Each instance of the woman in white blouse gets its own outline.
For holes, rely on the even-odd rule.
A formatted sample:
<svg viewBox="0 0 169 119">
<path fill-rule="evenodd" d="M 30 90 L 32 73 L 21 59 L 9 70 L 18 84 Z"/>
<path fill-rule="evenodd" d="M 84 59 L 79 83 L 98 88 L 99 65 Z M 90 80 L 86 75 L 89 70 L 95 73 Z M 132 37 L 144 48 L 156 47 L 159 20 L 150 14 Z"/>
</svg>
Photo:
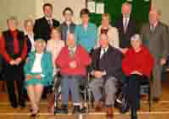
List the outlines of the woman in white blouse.
<svg viewBox="0 0 169 119">
<path fill-rule="evenodd" d="M 119 48 L 119 37 L 117 28 L 111 26 L 110 23 L 110 15 L 106 13 L 102 15 L 102 20 L 101 24 L 98 29 L 98 36 L 100 36 L 100 34 L 106 34 L 108 36 L 108 40 L 110 45 L 116 48 Z M 99 47 L 99 41 L 98 43 L 99 39 L 97 42 L 97 46 L 95 47 Z"/>
<path fill-rule="evenodd" d="M 65 45 L 65 43 L 62 39 L 61 41 L 61 34 L 59 29 L 57 28 L 53 28 L 51 32 L 51 38 L 52 39 L 48 40 L 47 45 L 47 51 L 51 52 L 52 56 L 53 66 L 54 67 L 53 74 L 54 76 L 57 72 L 56 65 L 55 66 L 55 61 L 57 58 L 57 57 L 59 54 L 61 50 Z"/>
</svg>

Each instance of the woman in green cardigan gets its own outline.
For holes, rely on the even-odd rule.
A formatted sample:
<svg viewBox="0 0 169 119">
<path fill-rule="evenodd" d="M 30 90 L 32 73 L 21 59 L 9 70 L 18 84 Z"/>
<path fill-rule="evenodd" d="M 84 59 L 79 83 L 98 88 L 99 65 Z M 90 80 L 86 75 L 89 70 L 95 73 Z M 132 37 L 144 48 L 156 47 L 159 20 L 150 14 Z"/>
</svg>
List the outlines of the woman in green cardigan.
<svg viewBox="0 0 169 119">
<path fill-rule="evenodd" d="M 53 67 L 52 66 L 52 58 L 50 53 L 45 51 L 46 44 L 44 40 L 40 39 L 39 39 L 35 41 L 35 51 L 30 53 L 28 56 L 28 60 L 24 67 L 25 77 L 26 77 L 25 82 L 26 87 L 27 91 L 31 104 L 31 116 L 36 116 L 39 110 L 38 106 L 40 101 L 44 86 L 47 86 L 51 84 L 52 80 Z"/>
</svg>

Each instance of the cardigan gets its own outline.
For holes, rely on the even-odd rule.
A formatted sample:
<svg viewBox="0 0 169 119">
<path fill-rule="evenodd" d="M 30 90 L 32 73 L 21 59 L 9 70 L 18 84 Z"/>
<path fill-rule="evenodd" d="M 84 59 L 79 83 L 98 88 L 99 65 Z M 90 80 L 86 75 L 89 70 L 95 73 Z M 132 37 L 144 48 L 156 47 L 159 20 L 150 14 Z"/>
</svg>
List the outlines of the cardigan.
<svg viewBox="0 0 169 119">
<path fill-rule="evenodd" d="M 50 53 L 48 52 L 44 52 L 43 54 L 41 63 L 42 67 L 42 73 L 43 77 L 42 80 L 44 80 L 46 86 L 47 85 L 51 85 L 52 81 L 53 68 L 52 63 L 52 57 Z M 24 71 L 25 75 L 32 74 L 32 68 L 35 60 L 35 56 L 36 52 L 34 51 L 30 53 L 29 53 L 28 57 L 28 61 L 24 66 Z"/>
<path fill-rule="evenodd" d="M 96 25 L 92 24 L 93 23 L 88 23 L 88 26 L 86 30 L 83 26 L 83 24 L 81 24 L 77 26 L 76 26 L 75 30 L 75 34 L 77 42 L 77 44 L 81 45 L 82 46 L 89 52 L 93 49 L 96 44 L 97 38 L 97 29 Z"/>
</svg>

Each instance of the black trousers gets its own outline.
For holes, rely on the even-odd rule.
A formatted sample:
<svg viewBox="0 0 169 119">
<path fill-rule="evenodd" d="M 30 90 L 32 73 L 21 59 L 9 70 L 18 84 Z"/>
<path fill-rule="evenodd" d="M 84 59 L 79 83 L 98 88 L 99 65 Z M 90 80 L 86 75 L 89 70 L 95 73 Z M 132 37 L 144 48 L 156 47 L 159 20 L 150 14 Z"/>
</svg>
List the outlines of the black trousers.
<svg viewBox="0 0 169 119">
<path fill-rule="evenodd" d="M 146 76 L 134 75 L 136 74 L 132 75 L 128 77 L 127 76 L 127 80 L 126 84 L 127 82 L 127 88 L 126 86 L 127 90 L 126 88 L 127 97 L 130 107 L 135 110 L 139 109 L 140 105 L 140 85 L 145 84 L 149 84 L 149 81 L 147 77 Z"/>
<path fill-rule="evenodd" d="M 24 63 L 21 63 L 21 64 L 17 66 L 15 65 L 16 66 L 11 66 L 11 65 L 6 63 L 4 69 L 4 78 L 6 82 L 8 92 L 8 96 L 12 107 L 17 107 L 19 103 L 20 106 L 24 106 L 25 104 L 24 86 L 24 74 L 23 69 Z M 16 83 L 16 87 L 15 86 L 15 81 Z M 17 90 L 15 89 L 16 88 L 17 88 Z M 16 93 L 17 91 L 17 95 Z"/>
</svg>

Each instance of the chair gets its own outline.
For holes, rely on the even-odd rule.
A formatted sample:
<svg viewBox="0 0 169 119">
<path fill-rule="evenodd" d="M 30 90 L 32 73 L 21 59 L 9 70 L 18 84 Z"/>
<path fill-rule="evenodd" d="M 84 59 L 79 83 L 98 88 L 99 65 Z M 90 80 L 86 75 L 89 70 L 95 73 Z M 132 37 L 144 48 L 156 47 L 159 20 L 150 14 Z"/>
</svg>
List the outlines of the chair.
<svg viewBox="0 0 169 119">
<path fill-rule="evenodd" d="M 149 112 L 151 112 L 152 100 L 151 96 L 152 98 L 151 94 L 151 82 L 149 79 L 149 82 L 145 82 L 141 84 L 140 89 L 140 94 L 146 94 L 144 93 L 148 94 L 148 102 L 149 108 Z"/>
</svg>

